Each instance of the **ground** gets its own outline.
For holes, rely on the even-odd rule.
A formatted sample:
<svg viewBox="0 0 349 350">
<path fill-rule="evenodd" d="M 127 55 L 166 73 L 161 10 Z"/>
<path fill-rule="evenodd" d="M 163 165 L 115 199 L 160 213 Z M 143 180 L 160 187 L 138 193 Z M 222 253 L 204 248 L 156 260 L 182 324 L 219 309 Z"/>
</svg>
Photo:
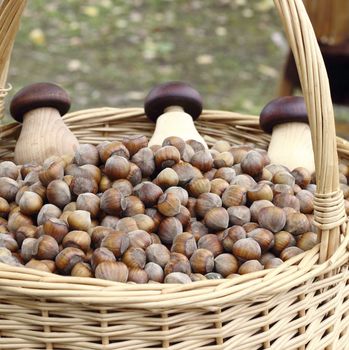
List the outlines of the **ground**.
<svg viewBox="0 0 349 350">
<path fill-rule="evenodd" d="M 257 115 L 263 106 L 276 95 L 279 75 L 288 47 L 272 0 L 147 0 L 94 0 L 84 1 L 74 0 L 60 1 L 30 0 L 24 14 L 20 31 L 17 37 L 12 57 L 9 82 L 14 86 L 10 96 L 24 85 L 39 81 L 49 81 L 61 84 L 72 96 L 72 110 L 103 106 L 142 106 L 145 95 L 156 84 L 171 80 L 183 80 L 192 84 L 203 96 L 205 109 L 225 109 Z M 349 114 L 348 110 L 341 110 L 338 118 L 344 118 Z"/>
</svg>

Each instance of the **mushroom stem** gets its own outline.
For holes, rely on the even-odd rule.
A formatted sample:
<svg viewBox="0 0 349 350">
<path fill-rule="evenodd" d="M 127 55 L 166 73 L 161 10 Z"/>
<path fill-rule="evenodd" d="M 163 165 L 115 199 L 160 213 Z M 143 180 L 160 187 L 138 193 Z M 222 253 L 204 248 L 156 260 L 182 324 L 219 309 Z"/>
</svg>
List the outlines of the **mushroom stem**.
<svg viewBox="0 0 349 350">
<path fill-rule="evenodd" d="M 74 154 L 78 143 L 77 139 L 68 128 L 61 118 L 60 114 L 55 108 L 47 107 L 34 109 L 24 114 L 21 134 L 16 144 L 15 151 L 15 162 L 18 164 L 24 164 L 30 162 L 37 162 L 40 164 L 47 158 L 52 155 Z"/>
<path fill-rule="evenodd" d="M 149 146 L 156 145 L 161 145 L 164 139 L 170 136 L 176 136 L 180 137 L 185 140 L 193 139 L 200 142 L 207 148 L 206 143 L 203 138 L 198 132 L 195 126 L 192 118 L 189 114 L 185 113 L 182 107 L 178 106 L 170 106 L 165 109 L 165 113 L 158 117 L 156 121 L 156 125 L 154 133 L 152 137 L 149 142 Z"/>
<path fill-rule="evenodd" d="M 314 172 L 315 168 L 311 135 L 310 128 L 308 124 L 300 122 L 292 122 L 276 125 L 273 128 L 272 135 L 268 150 L 268 154 L 272 163 L 281 164 L 285 165 L 291 170 L 297 167 L 306 167 L 310 172 Z"/>
</svg>

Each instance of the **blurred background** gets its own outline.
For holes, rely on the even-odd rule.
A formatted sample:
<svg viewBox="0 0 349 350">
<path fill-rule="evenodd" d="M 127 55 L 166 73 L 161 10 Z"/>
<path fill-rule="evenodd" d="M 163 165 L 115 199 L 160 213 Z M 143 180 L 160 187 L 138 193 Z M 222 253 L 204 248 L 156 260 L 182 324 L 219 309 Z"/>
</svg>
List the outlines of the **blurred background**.
<svg viewBox="0 0 349 350">
<path fill-rule="evenodd" d="M 30 0 L 27 5 L 13 51 L 8 81 L 12 84 L 13 88 L 7 100 L 7 104 L 16 91 L 27 84 L 40 81 L 48 81 L 61 84 L 72 96 L 72 110 L 103 106 L 122 107 L 128 106 L 141 107 L 145 96 L 154 85 L 171 80 L 182 80 L 190 83 L 203 95 L 205 109 L 224 109 L 251 114 L 258 114 L 265 104 L 277 95 L 280 76 L 289 50 L 272 0 L 127 0 L 65 0 Z M 340 135 L 346 136 L 349 117 L 349 108 L 339 107 L 335 111 Z"/>
</svg>

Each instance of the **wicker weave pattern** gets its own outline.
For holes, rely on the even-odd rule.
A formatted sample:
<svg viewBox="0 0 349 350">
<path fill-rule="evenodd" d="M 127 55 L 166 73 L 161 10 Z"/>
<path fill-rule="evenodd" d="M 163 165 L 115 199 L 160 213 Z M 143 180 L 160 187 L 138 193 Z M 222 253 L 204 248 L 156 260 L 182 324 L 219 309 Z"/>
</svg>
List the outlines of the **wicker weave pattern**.
<svg viewBox="0 0 349 350">
<path fill-rule="evenodd" d="M 349 274 L 347 266 L 348 258 L 349 230 L 343 210 L 343 197 L 339 190 L 337 158 L 333 114 L 328 86 L 321 56 L 301 0 L 275 0 L 297 62 L 309 114 L 315 153 L 318 187 L 315 205 L 321 243 L 312 250 L 289 260 L 277 268 L 224 280 L 208 280 L 186 285 L 147 284 L 143 285 L 122 284 L 103 280 L 66 277 L 0 264 L 0 349 L 162 349 L 248 350 L 259 349 L 287 350 L 296 349 L 319 350 L 325 349 L 342 350 L 349 349 Z M 76 112 L 64 116 L 65 121 L 82 142 L 97 143 L 107 139 L 119 139 L 126 134 L 140 133 L 150 136 L 154 128 L 144 117 L 142 109 L 99 108 Z M 198 129 L 210 144 L 217 139 L 225 139 L 233 143 L 253 142 L 265 149 L 270 138 L 259 130 L 257 117 L 222 111 L 205 111 L 197 123 Z M 0 158 L 11 158 L 20 125 L 13 124 L 0 128 Z M 347 142 L 337 138 L 337 148 L 340 158 L 349 158 L 349 147 Z M 7 1 L 18 8 L 16 14 L 21 13 L 21 0 Z M 4 72 L 9 63 L 0 68 Z"/>
</svg>

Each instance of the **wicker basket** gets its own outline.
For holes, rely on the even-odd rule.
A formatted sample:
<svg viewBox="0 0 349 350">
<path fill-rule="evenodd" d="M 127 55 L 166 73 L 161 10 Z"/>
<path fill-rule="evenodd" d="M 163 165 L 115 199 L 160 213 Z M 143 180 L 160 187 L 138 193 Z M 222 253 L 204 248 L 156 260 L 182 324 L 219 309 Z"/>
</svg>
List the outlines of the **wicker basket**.
<svg viewBox="0 0 349 350">
<path fill-rule="evenodd" d="M 275 0 L 297 63 L 309 115 L 315 153 L 318 190 L 315 199 L 315 216 L 321 243 L 310 251 L 289 260 L 276 269 L 262 271 L 227 280 L 208 280 L 185 285 L 146 284 L 142 285 L 123 284 L 95 279 L 65 277 L 27 269 L 0 265 L 0 349 L 117 349 L 121 350 L 142 349 L 174 349 L 183 350 L 210 349 L 215 350 L 232 349 L 237 350 L 268 349 L 278 350 L 305 349 L 313 350 L 330 349 L 349 349 L 349 274 L 347 266 L 349 255 L 347 248 L 349 240 L 342 193 L 339 189 L 337 152 L 333 113 L 325 68 L 309 21 L 301 0 Z M 143 133 L 149 136 L 155 127 L 145 120 L 143 109 L 98 108 L 71 113 L 63 118 L 82 142 L 97 143 L 107 139 L 117 139 L 125 134 Z M 209 143 L 218 138 L 234 143 L 253 142 L 263 147 L 267 146 L 269 138 L 258 129 L 258 118 L 224 111 L 205 111 L 196 126 Z M 0 16 L 1 29 L 0 52 L 2 95 L 6 95 L 5 82 L 11 48 L 25 0 L 3 0 Z M 0 129 L 0 155 L 2 159 L 11 158 L 20 125 L 12 124 Z M 345 141 L 336 139 L 340 158 L 349 158 L 349 147 Z"/>
</svg>

